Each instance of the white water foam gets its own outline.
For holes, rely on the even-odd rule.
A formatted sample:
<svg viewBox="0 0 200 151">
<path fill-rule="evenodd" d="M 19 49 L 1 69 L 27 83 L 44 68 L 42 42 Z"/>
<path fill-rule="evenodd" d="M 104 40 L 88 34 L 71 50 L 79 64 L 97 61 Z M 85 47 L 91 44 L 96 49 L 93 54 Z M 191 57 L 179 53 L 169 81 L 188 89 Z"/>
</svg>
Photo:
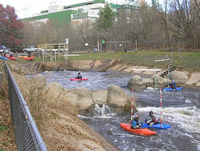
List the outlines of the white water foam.
<svg viewBox="0 0 200 151">
<path fill-rule="evenodd" d="M 200 130 L 200 109 L 197 109 L 196 106 L 192 106 L 194 107 L 178 107 L 180 108 L 171 107 L 163 108 L 162 111 L 163 122 L 168 121 L 177 125 L 181 128 L 185 129 L 187 131 L 191 132 L 200 133 L 199 128 Z M 153 111 L 155 112 L 155 116 L 158 117 L 159 117 L 160 113 L 160 108 L 156 107 L 144 107 L 140 108 L 139 106 L 138 111 L 140 112 L 144 114 L 144 113 L 148 114 L 148 112 L 152 110 Z"/>
</svg>

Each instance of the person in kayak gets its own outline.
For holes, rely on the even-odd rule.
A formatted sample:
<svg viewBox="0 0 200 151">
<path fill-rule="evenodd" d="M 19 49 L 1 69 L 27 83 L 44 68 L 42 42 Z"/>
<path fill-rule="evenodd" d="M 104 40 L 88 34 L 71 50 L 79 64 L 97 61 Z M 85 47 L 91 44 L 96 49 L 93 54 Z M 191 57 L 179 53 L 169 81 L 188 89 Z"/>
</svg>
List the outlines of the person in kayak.
<svg viewBox="0 0 200 151">
<path fill-rule="evenodd" d="M 160 124 L 159 120 L 156 120 L 155 116 L 154 118 L 154 112 L 152 111 L 150 111 L 148 116 L 146 117 L 145 122 L 148 124 L 146 125 L 150 125 L 150 127 L 154 124 Z"/>
<path fill-rule="evenodd" d="M 135 114 L 133 118 L 133 120 L 131 124 L 131 128 L 133 129 L 137 129 L 137 128 L 141 127 L 142 123 L 139 123 L 139 114 Z"/>
<path fill-rule="evenodd" d="M 12 53 L 11 51 L 9 56 L 12 57 L 13 57 L 13 51 Z"/>
<path fill-rule="evenodd" d="M 76 78 L 77 79 L 82 79 L 82 76 L 80 72 L 79 72 Z"/>
<path fill-rule="evenodd" d="M 169 83 L 169 87 L 173 89 L 176 89 L 176 85 L 175 81 L 171 81 L 171 83 Z"/>
</svg>

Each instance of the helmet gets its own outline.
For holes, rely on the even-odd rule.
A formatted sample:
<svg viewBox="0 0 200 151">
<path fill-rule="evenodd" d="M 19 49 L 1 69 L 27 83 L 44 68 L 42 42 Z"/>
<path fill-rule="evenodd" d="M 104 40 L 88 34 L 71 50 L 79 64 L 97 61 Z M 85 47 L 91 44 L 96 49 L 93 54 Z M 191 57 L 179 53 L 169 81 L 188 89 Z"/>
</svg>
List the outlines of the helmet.
<svg viewBox="0 0 200 151">
<path fill-rule="evenodd" d="M 150 114 L 154 114 L 153 110 L 152 112 L 151 110 L 149 113 L 150 116 Z"/>
<path fill-rule="evenodd" d="M 133 116 L 133 119 L 139 118 L 139 114 L 135 113 Z"/>
<path fill-rule="evenodd" d="M 176 82 L 172 81 L 170 82 L 174 83 Z"/>
</svg>

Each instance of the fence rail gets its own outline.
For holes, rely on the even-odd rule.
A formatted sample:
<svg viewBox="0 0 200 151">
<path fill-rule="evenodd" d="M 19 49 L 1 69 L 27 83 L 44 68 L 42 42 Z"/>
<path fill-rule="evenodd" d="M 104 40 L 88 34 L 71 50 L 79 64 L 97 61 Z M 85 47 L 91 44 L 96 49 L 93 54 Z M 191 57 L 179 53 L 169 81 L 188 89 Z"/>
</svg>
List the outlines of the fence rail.
<svg viewBox="0 0 200 151">
<path fill-rule="evenodd" d="M 8 66 L 5 61 L 5 72 L 7 76 L 8 80 L 9 92 L 9 96 L 11 108 L 12 120 L 13 122 L 15 139 L 18 151 L 47 151 L 46 144 L 44 143 L 42 138 L 29 110 L 28 106 L 23 97 L 14 79 Z"/>
</svg>

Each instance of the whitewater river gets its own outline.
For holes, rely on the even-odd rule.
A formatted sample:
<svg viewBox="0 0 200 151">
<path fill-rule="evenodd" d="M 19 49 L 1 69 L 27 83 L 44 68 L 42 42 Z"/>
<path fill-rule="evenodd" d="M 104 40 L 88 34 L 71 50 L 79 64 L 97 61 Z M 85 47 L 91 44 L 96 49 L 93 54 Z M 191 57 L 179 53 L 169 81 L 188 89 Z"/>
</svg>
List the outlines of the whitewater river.
<svg viewBox="0 0 200 151">
<path fill-rule="evenodd" d="M 103 116 L 101 116 L 102 112 L 102 108 L 97 105 L 94 111 L 96 116 L 88 117 L 79 115 L 80 119 L 81 118 L 97 131 L 119 148 L 119 150 L 124 151 L 200 151 L 200 93 L 199 89 L 183 89 L 178 91 L 170 92 L 163 92 L 162 96 L 163 98 L 163 122 L 173 126 L 169 129 L 164 130 L 152 129 L 158 133 L 153 136 L 142 136 L 134 135 L 122 129 L 119 124 L 123 122 L 124 123 L 130 123 L 130 114 L 125 114 L 113 113 L 109 107 L 105 106 L 105 110 L 103 112 Z M 69 89 L 80 87 L 78 86 L 84 87 L 90 90 L 105 89 L 112 85 L 117 85 L 121 87 L 125 92 L 131 95 L 131 91 L 126 88 L 127 83 L 133 75 L 116 72 L 82 72 L 83 78 L 89 78 L 88 81 L 83 81 L 80 83 L 76 81 L 71 81 L 68 79 L 73 78 L 77 75 L 77 71 L 60 71 L 58 72 L 42 72 L 43 76 L 48 74 L 48 82 L 56 81 L 65 87 Z M 136 103 L 141 122 L 144 122 L 145 117 L 151 109 L 153 112 L 154 110 L 155 116 L 160 117 L 160 95 L 159 90 L 135 90 L 133 95 L 137 95 L 139 99 Z"/>
</svg>

